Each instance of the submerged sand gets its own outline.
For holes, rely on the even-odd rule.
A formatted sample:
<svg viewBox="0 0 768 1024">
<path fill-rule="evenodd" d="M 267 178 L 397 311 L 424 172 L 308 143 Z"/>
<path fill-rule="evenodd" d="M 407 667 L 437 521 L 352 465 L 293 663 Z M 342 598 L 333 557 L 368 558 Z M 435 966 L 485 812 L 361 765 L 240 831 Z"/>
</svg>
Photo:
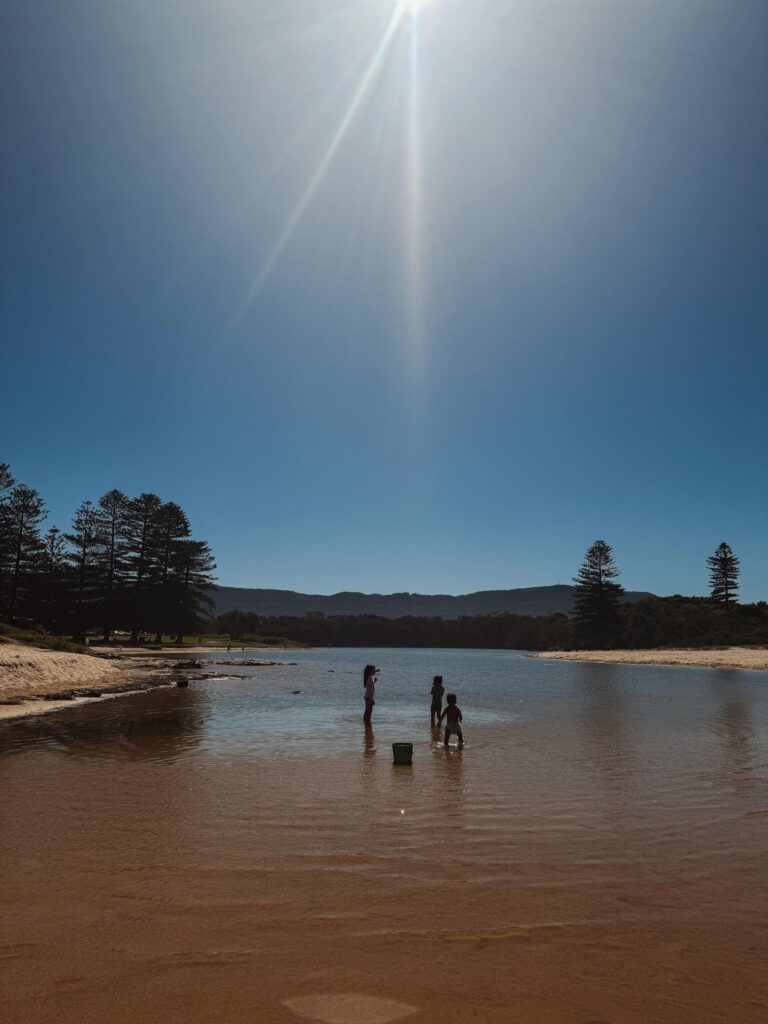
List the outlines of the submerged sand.
<svg viewBox="0 0 768 1024">
<path fill-rule="evenodd" d="M 768 670 L 768 648 L 726 647 L 728 648 L 695 648 L 640 650 L 594 650 L 541 652 L 534 655 L 535 658 L 598 663 L 666 665 L 673 666 L 691 666 L 734 669 Z"/>
</svg>

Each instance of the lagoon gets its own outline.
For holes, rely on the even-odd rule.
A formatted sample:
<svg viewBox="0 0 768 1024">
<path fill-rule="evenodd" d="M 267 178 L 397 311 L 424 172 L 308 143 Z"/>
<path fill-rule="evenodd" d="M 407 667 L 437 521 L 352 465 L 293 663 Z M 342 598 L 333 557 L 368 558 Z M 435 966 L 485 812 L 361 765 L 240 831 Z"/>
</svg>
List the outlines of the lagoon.
<svg viewBox="0 0 768 1024">
<path fill-rule="evenodd" d="M 192 1024 L 317 1020 L 338 1024 L 378 1024 L 399 1019 L 441 1021 L 446 1013 L 485 1022 L 761 1022 L 768 1018 L 768 931 L 768 673 L 541 661 L 516 651 L 286 650 L 274 658 L 297 665 L 214 667 L 221 677 L 5 723 L 0 729 L 1 1016 L 9 1021 L 122 1024 L 139 1020 Z M 466 749 L 446 752 L 429 729 L 429 686 L 438 671 L 464 711 Z M 362 730 L 362 667 L 369 660 L 381 667 L 372 734 Z M 391 742 L 414 742 L 413 768 L 392 766 Z"/>
</svg>

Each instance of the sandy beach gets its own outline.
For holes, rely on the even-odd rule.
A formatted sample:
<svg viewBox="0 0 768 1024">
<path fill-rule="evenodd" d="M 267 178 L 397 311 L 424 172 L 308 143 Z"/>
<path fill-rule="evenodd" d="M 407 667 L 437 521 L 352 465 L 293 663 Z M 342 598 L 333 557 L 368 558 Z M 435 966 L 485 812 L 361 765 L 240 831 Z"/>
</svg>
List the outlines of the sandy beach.
<svg viewBox="0 0 768 1024">
<path fill-rule="evenodd" d="M 39 701 L 43 707 L 49 705 L 51 697 L 56 694 L 68 694 L 78 690 L 113 691 L 151 681 L 159 681 L 168 668 L 149 657 L 112 661 L 87 655 L 39 649 L 29 646 L 4 642 L 0 647 L 0 702 L 24 701 L 24 706 L 0 703 L 0 717 L 10 717 L 21 712 L 28 713 L 36 708 L 30 702 Z"/>
<path fill-rule="evenodd" d="M 8 642 L 0 642 L 0 720 L 55 710 L 60 707 L 94 700 L 100 696 L 163 684 L 185 675 L 184 668 L 196 668 L 194 655 L 202 653 L 217 653 L 225 656 L 205 663 L 210 667 L 233 665 L 256 667 L 270 667 L 284 663 L 256 658 L 235 661 L 228 657 L 225 648 L 211 647 L 172 649 L 135 648 L 117 651 L 109 648 L 93 648 L 100 656 L 54 651 Z M 246 648 L 245 653 L 257 654 L 266 650 L 283 650 L 275 648 Z"/>
<path fill-rule="evenodd" d="M 768 647 L 760 648 L 729 647 L 725 648 L 698 648 L 639 650 L 594 650 L 541 652 L 534 654 L 535 658 L 596 663 L 683 666 L 705 667 L 731 669 L 768 670 Z"/>
</svg>

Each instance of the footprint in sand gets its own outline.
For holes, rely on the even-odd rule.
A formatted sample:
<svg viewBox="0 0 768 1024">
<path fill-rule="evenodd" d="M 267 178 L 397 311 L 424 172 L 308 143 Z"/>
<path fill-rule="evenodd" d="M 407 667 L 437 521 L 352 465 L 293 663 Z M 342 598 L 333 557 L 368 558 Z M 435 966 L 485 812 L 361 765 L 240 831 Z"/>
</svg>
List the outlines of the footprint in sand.
<svg viewBox="0 0 768 1024">
<path fill-rule="evenodd" d="M 325 1024 L 388 1024 L 412 1015 L 418 1011 L 415 1007 L 390 999 L 354 994 L 337 994 L 300 997 L 283 1001 L 284 1005 L 299 1016 Z"/>
</svg>

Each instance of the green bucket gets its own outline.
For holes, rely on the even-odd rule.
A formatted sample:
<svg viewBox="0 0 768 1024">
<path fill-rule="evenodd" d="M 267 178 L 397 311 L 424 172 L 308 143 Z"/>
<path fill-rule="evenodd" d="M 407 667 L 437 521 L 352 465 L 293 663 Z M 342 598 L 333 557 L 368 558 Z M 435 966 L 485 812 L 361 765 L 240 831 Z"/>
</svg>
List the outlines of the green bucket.
<svg viewBox="0 0 768 1024">
<path fill-rule="evenodd" d="M 393 762 L 397 765 L 412 765 L 413 755 L 413 743 L 392 743 L 393 753 Z"/>
</svg>

